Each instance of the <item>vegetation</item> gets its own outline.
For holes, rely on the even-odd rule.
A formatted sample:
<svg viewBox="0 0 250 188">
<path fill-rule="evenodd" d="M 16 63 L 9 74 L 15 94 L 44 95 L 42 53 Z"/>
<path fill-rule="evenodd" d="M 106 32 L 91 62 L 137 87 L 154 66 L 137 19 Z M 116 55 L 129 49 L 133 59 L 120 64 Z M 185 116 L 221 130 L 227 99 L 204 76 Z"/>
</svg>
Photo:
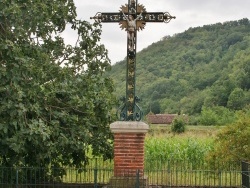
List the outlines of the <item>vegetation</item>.
<svg viewBox="0 0 250 188">
<path fill-rule="evenodd" d="M 234 112 L 243 109 L 250 101 L 250 21 L 245 18 L 237 21 L 230 21 L 223 23 L 218 23 L 201 27 L 191 28 L 184 32 L 171 36 L 164 37 L 161 41 L 154 43 L 137 54 L 136 86 L 136 93 L 142 100 L 140 105 L 146 114 L 153 110 L 157 113 L 170 113 L 187 114 L 192 119 L 191 124 L 197 124 L 212 125 L 210 124 L 224 125 L 235 120 L 234 117 Z M 125 60 L 112 66 L 112 71 L 106 75 L 114 79 L 117 97 L 125 95 L 125 86 L 126 64 Z"/>
<path fill-rule="evenodd" d="M 232 111 L 225 107 L 219 106 L 214 106 L 214 107 L 207 108 L 209 107 L 203 107 L 201 113 L 201 114 L 198 121 L 199 121 L 200 124 L 205 125 L 225 125 L 233 122 L 236 121 L 237 117 L 234 111 Z"/>
<path fill-rule="evenodd" d="M 248 110 L 248 112 L 238 114 L 240 117 L 238 121 L 229 125 L 222 129 L 220 133 L 218 134 L 216 139 L 215 142 L 215 149 L 210 155 L 211 158 L 218 161 L 219 160 L 223 161 L 238 160 L 250 161 L 250 110 Z"/>
<path fill-rule="evenodd" d="M 3 0 L 0 9 L 0 154 L 0 166 L 23 166 L 30 167 L 39 166 L 48 169 L 52 167 L 80 167 L 87 163 L 89 156 L 89 150 L 95 156 L 103 155 L 104 159 L 112 158 L 112 138 L 108 126 L 112 120 L 112 106 L 114 102 L 112 77 L 115 84 L 117 97 L 123 95 L 125 90 L 125 80 L 126 62 L 122 61 L 114 65 L 110 74 L 105 72 L 110 66 L 105 47 L 99 44 L 101 27 L 98 23 L 91 25 L 87 22 L 77 19 L 73 0 L 61 0 L 48 2 L 28 3 Z M 170 132 L 184 133 L 185 123 L 180 119 L 175 120 L 171 130 L 167 130 L 166 134 L 155 137 L 147 137 L 145 144 L 146 160 L 185 159 L 193 165 L 199 164 L 209 156 L 213 159 L 220 157 L 224 159 L 244 159 L 249 160 L 249 134 L 250 72 L 250 22 L 247 18 L 237 21 L 233 21 L 189 29 L 184 32 L 171 37 L 167 36 L 161 40 L 138 53 L 137 66 L 137 92 L 142 99 L 142 106 L 146 114 L 151 111 L 155 113 L 168 113 L 189 114 L 191 124 L 216 125 L 231 124 L 220 132 L 215 141 L 210 132 L 206 136 L 184 137 L 192 132 L 188 126 L 185 134 L 174 135 Z M 61 35 L 68 24 L 78 35 L 75 46 L 65 44 Z M 64 172 L 58 171 L 57 177 L 62 177 Z M 106 77 L 101 76 L 106 73 Z"/>
<path fill-rule="evenodd" d="M 215 166 L 219 164 L 228 164 L 234 161 L 238 162 L 243 160 L 245 161 L 249 161 L 250 151 L 250 112 L 249 107 L 237 113 L 237 121 L 225 126 L 212 126 L 208 127 L 204 126 L 187 126 L 186 132 L 181 134 L 176 134 L 172 132 L 172 127 L 164 125 L 157 126 L 153 125 L 151 126 L 151 130 L 146 138 L 145 145 L 145 159 L 151 161 L 160 161 L 163 163 L 169 160 L 182 160 L 193 164 L 194 165 L 207 163 L 208 165 Z"/>
<path fill-rule="evenodd" d="M 200 164 L 206 160 L 207 155 L 213 150 L 214 144 L 214 140 L 217 133 L 220 129 L 211 127 L 207 128 L 203 126 L 202 127 L 198 126 L 187 126 L 185 133 L 177 134 L 173 133 L 170 126 L 151 125 L 151 130 L 147 136 L 145 142 L 145 158 L 147 163 L 151 164 L 150 160 L 154 162 L 159 160 L 162 164 L 170 160 L 176 161 L 177 160 L 182 160 L 187 163 L 196 164 Z"/>
<path fill-rule="evenodd" d="M 174 119 L 171 126 L 171 131 L 175 133 L 181 133 L 185 132 L 185 125 L 186 125 L 185 121 L 183 117 L 178 117 Z"/>
<path fill-rule="evenodd" d="M 213 148 L 213 140 L 209 139 L 205 139 L 185 138 L 175 137 L 177 138 L 152 138 L 148 139 L 145 143 L 146 151 L 146 159 L 154 161 L 168 162 L 166 161 L 171 160 L 184 160 L 187 162 L 191 162 L 194 164 L 201 164 L 204 160 L 209 151 Z"/>
<path fill-rule="evenodd" d="M 0 124 L 0 166 L 39 166 L 44 167 L 55 166 L 81 166 L 88 160 L 87 151 L 91 147 L 94 155 L 103 155 L 105 159 L 112 157 L 112 149 L 111 136 L 108 126 L 112 118 L 111 109 L 114 101 L 112 96 L 113 86 L 110 79 L 101 77 L 104 71 L 111 67 L 107 55 L 107 50 L 99 43 L 101 31 L 101 26 L 97 23 L 91 26 L 88 22 L 76 19 L 76 10 L 73 0 L 43 1 L 16 1 L 2 0 L 0 8 Z M 74 46 L 65 44 L 61 35 L 67 26 L 79 34 Z"/>
</svg>

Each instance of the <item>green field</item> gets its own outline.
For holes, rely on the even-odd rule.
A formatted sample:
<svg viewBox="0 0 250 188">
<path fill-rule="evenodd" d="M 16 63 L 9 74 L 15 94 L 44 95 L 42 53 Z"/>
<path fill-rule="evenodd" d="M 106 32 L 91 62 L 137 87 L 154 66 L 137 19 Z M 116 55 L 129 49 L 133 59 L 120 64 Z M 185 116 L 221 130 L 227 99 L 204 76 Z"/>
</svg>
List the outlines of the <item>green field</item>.
<svg viewBox="0 0 250 188">
<path fill-rule="evenodd" d="M 185 133 L 177 135 L 174 136 L 185 137 L 208 137 L 215 136 L 220 129 L 224 127 L 225 126 L 194 126 L 188 125 L 187 127 L 186 125 L 186 129 Z M 150 125 L 150 129 L 147 136 L 173 136 L 173 133 L 171 133 L 171 125 L 157 124 L 155 125 Z"/>
<path fill-rule="evenodd" d="M 180 159 L 185 160 L 189 162 L 195 163 L 199 163 L 202 161 L 204 161 L 209 154 L 209 152 L 213 150 L 214 140 L 221 127 L 209 126 L 187 126 L 185 132 L 180 134 L 175 134 L 171 132 L 171 126 L 167 125 L 151 125 L 148 133 L 145 140 L 145 160 L 160 160 L 162 161 L 174 159 Z"/>
</svg>

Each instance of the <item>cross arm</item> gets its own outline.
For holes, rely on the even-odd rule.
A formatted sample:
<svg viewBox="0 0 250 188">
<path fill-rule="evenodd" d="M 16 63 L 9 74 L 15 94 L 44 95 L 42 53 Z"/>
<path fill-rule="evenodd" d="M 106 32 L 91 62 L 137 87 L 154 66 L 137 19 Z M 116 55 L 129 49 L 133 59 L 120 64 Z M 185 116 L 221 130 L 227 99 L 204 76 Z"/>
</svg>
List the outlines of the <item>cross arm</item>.
<svg viewBox="0 0 250 188">
<path fill-rule="evenodd" d="M 143 12 L 142 14 L 142 18 L 140 20 L 147 22 L 162 22 L 169 23 L 171 20 L 176 18 L 175 16 L 171 16 L 168 12 Z"/>
<path fill-rule="evenodd" d="M 98 12 L 94 17 L 90 17 L 90 19 L 94 19 L 95 21 L 107 23 L 117 22 L 124 21 L 123 15 L 122 12 L 116 12 L 104 13 Z"/>
<path fill-rule="evenodd" d="M 141 12 L 143 13 L 138 14 L 140 13 L 136 14 L 139 15 L 141 14 L 141 18 L 137 20 L 139 21 L 152 22 L 163 22 L 167 23 L 171 21 L 171 19 L 175 19 L 176 18 L 175 16 L 171 16 L 168 12 Z M 90 19 L 94 19 L 95 21 L 107 23 L 120 22 L 125 20 L 124 16 L 122 12 L 110 12 L 104 13 L 98 12 L 94 17 L 90 17 Z"/>
</svg>

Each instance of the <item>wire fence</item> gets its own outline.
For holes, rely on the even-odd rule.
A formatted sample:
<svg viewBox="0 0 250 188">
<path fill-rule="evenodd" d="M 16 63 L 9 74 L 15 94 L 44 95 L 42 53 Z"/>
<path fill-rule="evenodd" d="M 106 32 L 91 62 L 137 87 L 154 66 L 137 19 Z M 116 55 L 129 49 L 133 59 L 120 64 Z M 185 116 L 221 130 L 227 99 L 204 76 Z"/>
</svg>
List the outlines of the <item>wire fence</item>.
<svg viewBox="0 0 250 188">
<path fill-rule="evenodd" d="M 132 176 L 126 176 L 126 174 L 130 174 L 128 170 L 124 171 L 124 177 L 114 177 L 113 161 L 104 161 L 97 159 L 90 163 L 84 168 L 39 168 L 17 167 L 13 168 L 7 167 L 0 167 L 0 188 L 55 188 L 60 187 L 69 188 L 92 187 L 96 188 L 101 187 L 119 187 L 123 188 L 128 187 L 178 187 L 240 187 L 249 188 L 249 165 L 246 169 L 242 162 L 235 162 L 211 164 L 207 163 L 193 164 L 189 162 L 178 160 L 169 160 L 164 162 L 156 161 L 152 161 L 150 163 L 145 163 L 144 171 L 138 171 Z"/>
<path fill-rule="evenodd" d="M 154 161 L 150 163 L 145 165 L 145 172 L 148 176 L 149 184 L 156 185 L 181 186 L 186 186 L 195 187 L 199 186 L 214 187 L 239 187 L 241 184 L 241 166 L 240 162 L 230 161 L 232 162 L 216 162 L 196 161 L 174 160 L 170 160 L 166 161 Z"/>
</svg>

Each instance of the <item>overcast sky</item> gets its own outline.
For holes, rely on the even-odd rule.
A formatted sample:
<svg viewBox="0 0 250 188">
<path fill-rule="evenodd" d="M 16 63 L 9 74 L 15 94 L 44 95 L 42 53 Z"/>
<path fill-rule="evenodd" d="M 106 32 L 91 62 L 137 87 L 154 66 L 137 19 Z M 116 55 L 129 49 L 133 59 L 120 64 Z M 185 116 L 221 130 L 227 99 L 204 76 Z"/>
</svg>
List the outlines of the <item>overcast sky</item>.
<svg viewBox="0 0 250 188">
<path fill-rule="evenodd" d="M 244 18 L 250 19 L 250 0 L 138 0 L 138 3 L 143 4 L 148 12 L 168 12 L 173 16 L 177 17 L 169 23 L 147 23 L 145 29 L 137 33 L 137 52 L 138 52 L 155 42 L 159 41 L 163 37 L 167 35 L 171 36 L 174 34 L 183 32 L 191 27 L 194 27 L 221 22 L 238 20 Z M 112 64 L 122 60 L 126 57 L 126 42 L 127 38 L 126 31 L 121 30 L 118 23 L 103 23 L 103 31 L 101 37 L 101 43 L 105 45 L 109 52 L 109 56 Z M 74 0 L 77 8 L 78 18 L 88 21 L 92 23 L 95 22 L 89 18 L 93 16 L 98 12 L 118 12 L 121 6 L 126 4 L 129 0 Z M 74 38 L 70 32 L 65 35 L 66 41 L 70 41 Z"/>
</svg>

